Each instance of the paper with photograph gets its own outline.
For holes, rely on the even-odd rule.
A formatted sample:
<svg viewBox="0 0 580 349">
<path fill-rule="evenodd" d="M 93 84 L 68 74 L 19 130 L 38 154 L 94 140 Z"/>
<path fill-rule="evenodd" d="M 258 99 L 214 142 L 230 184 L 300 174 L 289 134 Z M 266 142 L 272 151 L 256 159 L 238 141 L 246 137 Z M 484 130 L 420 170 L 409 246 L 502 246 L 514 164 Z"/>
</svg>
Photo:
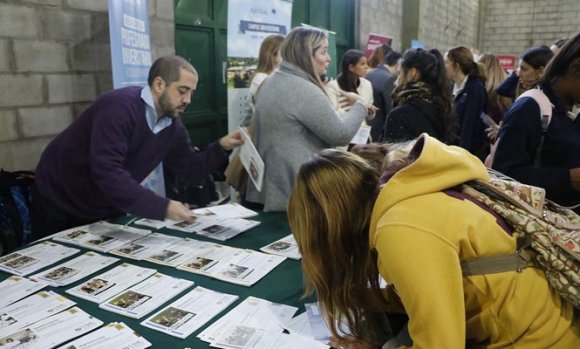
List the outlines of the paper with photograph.
<svg viewBox="0 0 580 349">
<path fill-rule="evenodd" d="M 116 249 L 110 251 L 110 253 L 121 256 L 137 260 L 141 260 L 157 254 L 161 251 L 177 242 L 181 242 L 183 239 L 181 238 L 159 233 L 153 233 L 131 242 Z"/>
<path fill-rule="evenodd" d="M 0 257 L 0 269 L 9 273 L 21 276 L 27 275 L 57 262 L 71 256 L 81 251 L 79 249 L 67 247 L 48 241 L 46 241 L 12 253 L 2 257 Z"/>
<path fill-rule="evenodd" d="M 57 349 L 100 349 L 119 348 L 142 349 L 151 347 L 151 343 L 135 332 L 128 326 L 122 322 L 113 322 L 97 330 L 60 347 Z"/>
<path fill-rule="evenodd" d="M 219 244 L 207 244 L 204 249 L 198 251 L 198 253 L 176 268 L 178 269 L 207 276 L 213 276 L 213 274 L 216 269 L 214 269 L 219 263 L 223 263 L 230 260 L 235 253 L 238 253 L 243 250 Z"/>
<path fill-rule="evenodd" d="M 213 243 L 185 238 L 181 240 L 146 258 L 145 260 L 153 263 L 175 267 L 184 263 L 200 253 L 202 251 L 214 245 Z"/>
<path fill-rule="evenodd" d="M 223 241 L 227 240 L 244 232 L 252 228 L 261 224 L 261 222 L 238 218 L 240 219 L 229 219 L 213 224 L 201 227 L 196 227 L 196 233 L 203 236 L 214 239 L 218 240 Z"/>
<path fill-rule="evenodd" d="M 108 252 L 119 247 L 148 235 L 152 232 L 152 231 L 135 228 L 133 227 L 117 225 L 113 229 L 97 234 L 90 233 L 85 235 L 81 241 L 79 241 L 79 246 L 81 246 L 103 252 Z"/>
<path fill-rule="evenodd" d="M 329 345 L 307 338 L 296 335 L 281 333 L 277 330 L 269 330 L 243 325 L 233 325 L 222 333 L 211 345 L 214 347 L 229 349 L 268 349 L 272 348 L 281 349 L 329 349 Z"/>
<path fill-rule="evenodd" d="M 27 326 L 71 307 L 76 303 L 52 291 L 41 291 L 1 309 L 0 310 L 0 337 L 3 337 Z"/>
<path fill-rule="evenodd" d="M 96 303 L 102 303 L 126 290 L 130 287 L 148 278 L 156 273 L 155 269 L 146 268 L 124 263 L 102 274 L 98 275 L 87 281 L 70 289 L 66 290 L 67 293 L 80 298 Z"/>
<path fill-rule="evenodd" d="M 68 229 L 58 233 L 53 236 L 53 240 L 77 245 L 81 242 L 87 239 L 88 236 L 93 235 L 99 235 L 112 230 L 119 226 L 114 224 L 103 221 L 101 221 L 90 224 L 76 227 Z"/>
<path fill-rule="evenodd" d="M 258 191 L 261 191 L 263 182 L 264 172 L 265 167 L 264 163 L 245 128 L 241 127 L 239 130 L 244 141 L 244 144 L 240 146 L 239 154 L 240 160 L 243 166 L 249 175 L 249 177 L 252 181 Z"/>
<path fill-rule="evenodd" d="M 190 335 L 222 311 L 239 298 L 237 295 L 231 295 L 211 290 L 198 286 L 190 292 L 174 302 L 170 305 L 153 315 L 141 323 L 142 325 L 167 334 L 173 336 L 184 339 Z"/>
<path fill-rule="evenodd" d="M 13 348 L 53 348 L 74 338 L 89 332 L 101 326 L 103 322 L 85 312 L 76 306 L 52 316 L 51 316 L 24 328 L 12 332 L 4 336 L 0 336 L 0 347 Z"/>
<path fill-rule="evenodd" d="M 0 309 L 19 300 L 32 294 L 42 289 L 46 286 L 46 283 L 28 279 L 23 277 L 15 276 L 11 276 L 6 279 L 0 283 Z"/>
<path fill-rule="evenodd" d="M 229 203 L 227 204 L 219 205 L 196 209 L 192 210 L 192 213 L 197 216 L 212 216 L 214 215 L 220 217 L 220 219 L 243 218 L 248 218 L 253 217 L 258 215 L 258 213 L 247 208 L 237 203 Z"/>
<path fill-rule="evenodd" d="M 293 235 L 291 234 L 287 236 L 263 247 L 260 250 L 267 253 L 286 257 L 297 260 L 301 259 L 301 255 L 298 248 L 296 241 Z"/>
<path fill-rule="evenodd" d="M 262 299 L 250 296 L 225 315 L 201 332 L 197 337 L 206 342 L 213 343 L 233 326 L 246 326 L 268 331 L 273 330 L 280 333 L 283 331 L 282 324 L 287 324 L 298 309 L 298 308 L 282 304 L 272 302 Z"/>
<path fill-rule="evenodd" d="M 53 267 L 40 273 L 30 276 L 30 278 L 47 283 L 51 286 L 56 287 L 69 285 L 102 269 L 120 260 L 117 258 L 106 256 L 93 252 L 86 252 L 86 253 L 64 263 Z"/>
<path fill-rule="evenodd" d="M 99 305 L 100 308 L 126 316 L 131 318 L 138 319 L 148 314 L 172 298 L 185 290 L 194 284 L 192 281 L 176 278 L 156 272 L 156 274 L 116 296 Z"/>
</svg>

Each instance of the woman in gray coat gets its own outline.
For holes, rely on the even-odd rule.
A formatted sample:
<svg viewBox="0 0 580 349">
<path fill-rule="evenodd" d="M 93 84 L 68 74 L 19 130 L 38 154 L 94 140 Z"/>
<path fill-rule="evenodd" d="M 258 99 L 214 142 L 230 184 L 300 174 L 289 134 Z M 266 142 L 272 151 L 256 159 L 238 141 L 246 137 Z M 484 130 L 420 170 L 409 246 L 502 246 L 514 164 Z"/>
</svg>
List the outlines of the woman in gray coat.
<svg viewBox="0 0 580 349">
<path fill-rule="evenodd" d="M 264 204 L 264 211 L 285 211 L 300 166 L 314 154 L 324 149 L 348 144 L 359 128 L 368 113 L 367 107 L 360 97 L 353 93 L 343 93 L 346 102 L 354 106 L 341 118 L 331 105 L 324 85 L 320 77 L 326 73 L 330 60 L 327 34 L 319 29 L 299 27 L 292 30 L 282 43 L 281 52 L 283 60 L 278 70 L 265 80 L 257 94 L 255 109 L 256 132 L 255 141 L 257 149 L 265 164 L 265 170 L 263 186 L 260 192 L 249 182 L 247 201 Z"/>
</svg>

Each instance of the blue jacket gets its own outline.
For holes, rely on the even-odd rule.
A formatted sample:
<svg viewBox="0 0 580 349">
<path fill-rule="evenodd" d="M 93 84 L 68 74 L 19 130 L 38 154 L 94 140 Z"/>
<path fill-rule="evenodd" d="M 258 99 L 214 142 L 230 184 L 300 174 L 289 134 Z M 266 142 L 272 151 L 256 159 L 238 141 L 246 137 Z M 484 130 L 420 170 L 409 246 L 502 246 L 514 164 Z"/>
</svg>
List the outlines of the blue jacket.
<svg viewBox="0 0 580 349">
<path fill-rule="evenodd" d="M 542 84 L 542 89 L 553 105 L 553 112 L 551 121 L 545 138 L 541 156 L 541 163 L 539 168 L 534 167 L 535 154 L 538 148 L 541 138 L 540 106 L 532 99 L 528 97 L 518 99 L 506 113 L 503 125 L 499 132 L 499 143 L 494 157 L 493 168 L 524 183 L 546 188 L 547 197 L 563 205 L 572 205 L 580 203 L 580 192 L 573 190 L 569 170 L 580 167 L 580 116 L 573 121 L 567 116 L 567 108 L 554 93 L 549 84 Z"/>
<path fill-rule="evenodd" d="M 484 84 L 480 79 L 469 76 L 462 91 L 455 97 L 455 109 L 459 127 L 458 131 L 459 141 L 459 145 L 478 157 L 483 161 L 489 152 L 489 143 L 485 130 L 487 127 L 483 122 L 481 116 L 482 112 L 486 112 L 487 96 Z"/>
<path fill-rule="evenodd" d="M 519 82 L 519 77 L 516 72 L 512 72 L 496 89 L 497 94 L 501 96 L 510 98 L 515 101 L 518 86 Z"/>
</svg>

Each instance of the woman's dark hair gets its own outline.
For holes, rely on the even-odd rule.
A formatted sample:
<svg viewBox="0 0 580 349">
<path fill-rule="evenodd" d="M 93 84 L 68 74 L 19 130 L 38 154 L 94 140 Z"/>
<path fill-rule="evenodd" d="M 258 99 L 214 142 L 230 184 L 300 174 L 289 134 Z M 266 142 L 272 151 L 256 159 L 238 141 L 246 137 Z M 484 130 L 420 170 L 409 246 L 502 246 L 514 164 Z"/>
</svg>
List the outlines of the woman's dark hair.
<svg viewBox="0 0 580 349">
<path fill-rule="evenodd" d="M 553 83 L 557 78 L 564 75 L 568 72 L 575 74 L 580 74 L 580 61 L 576 59 L 580 57 L 580 32 L 573 37 L 574 38 L 569 39 L 555 56 L 547 63 L 541 82 Z"/>
<path fill-rule="evenodd" d="M 341 66 L 341 72 L 337 78 L 338 86 L 343 90 L 349 92 L 353 92 L 357 93 L 357 88 L 360 82 L 359 77 L 353 74 L 349 69 L 350 65 L 356 65 L 363 56 L 364 58 L 364 54 L 362 51 L 358 50 L 351 49 L 351 50 L 346 51 L 342 57 Z"/>
<path fill-rule="evenodd" d="M 463 46 L 459 46 L 451 49 L 447 52 L 447 57 L 454 63 L 458 64 L 462 72 L 466 75 L 475 77 L 485 82 L 485 70 L 483 66 L 478 64 L 474 60 L 473 55 L 470 50 Z"/>
<path fill-rule="evenodd" d="M 392 49 L 389 45 L 383 44 L 375 49 L 371 55 L 369 59 L 368 64 L 370 68 L 374 68 L 382 64 L 386 55 L 393 51 Z"/>
<path fill-rule="evenodd" d="M 543 45 L 535 47 L 529 49 L 522 54 L 522 60 L 531 66 L 535 69 L 539 69 L 541 67 L 545 67 L 550 60 L 554 54 L 552 50 L 548 47 Z"/>
<path fill-rule="evenodd" d="M 391 52 L 385 56 L 384 60 L 384 64 L 391 66 L 395 65 L 402 57 L 402 56 L 399 52 L 393 51 Z"/>
<path fill-rule="evenodd" d="M 412 68 L 417 69 L 420 74 L 420 81 L 426 83 L 430 88 L 435 101 L 435 105 L 439 112 L 446 130 L 449 134 L 446 136 L 450 137 L 453 131 L 454 119 L 454 111 L 452 99 L 450 91 L 451 91 L 450 83 L 446 74 L 443 57 L 439 51 L 435 49 L 427 51 L 421 48 L 412 48 L 405 52 L 401 63 L 402 75 Z"/>
</svg>

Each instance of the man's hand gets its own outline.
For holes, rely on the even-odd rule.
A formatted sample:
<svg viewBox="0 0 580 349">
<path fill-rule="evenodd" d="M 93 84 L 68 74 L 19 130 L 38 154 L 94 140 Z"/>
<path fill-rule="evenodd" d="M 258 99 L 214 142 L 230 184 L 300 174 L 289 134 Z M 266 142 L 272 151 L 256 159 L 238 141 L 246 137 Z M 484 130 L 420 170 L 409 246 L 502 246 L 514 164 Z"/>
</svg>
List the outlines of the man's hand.
<svg viewBox="0 0 580 349">
<path fill-rule="evenodd" d="M 177 221 L 184 221 L 193 222 L 195 219 L 195 217 L 189 209 L 187 205 L 177 201 L 170 200 L 166 213 L 166 218 Z"/>
<path fill-rule="evenodd" d="M 225 136 L 221 138 L 220 137 L 219 143 L 222 148 L 226 151 L 232 150 L 233 149 L 243 144 L 244 142 L 241 136 L 240 130 L 236 130 Z"/>
</svg>

